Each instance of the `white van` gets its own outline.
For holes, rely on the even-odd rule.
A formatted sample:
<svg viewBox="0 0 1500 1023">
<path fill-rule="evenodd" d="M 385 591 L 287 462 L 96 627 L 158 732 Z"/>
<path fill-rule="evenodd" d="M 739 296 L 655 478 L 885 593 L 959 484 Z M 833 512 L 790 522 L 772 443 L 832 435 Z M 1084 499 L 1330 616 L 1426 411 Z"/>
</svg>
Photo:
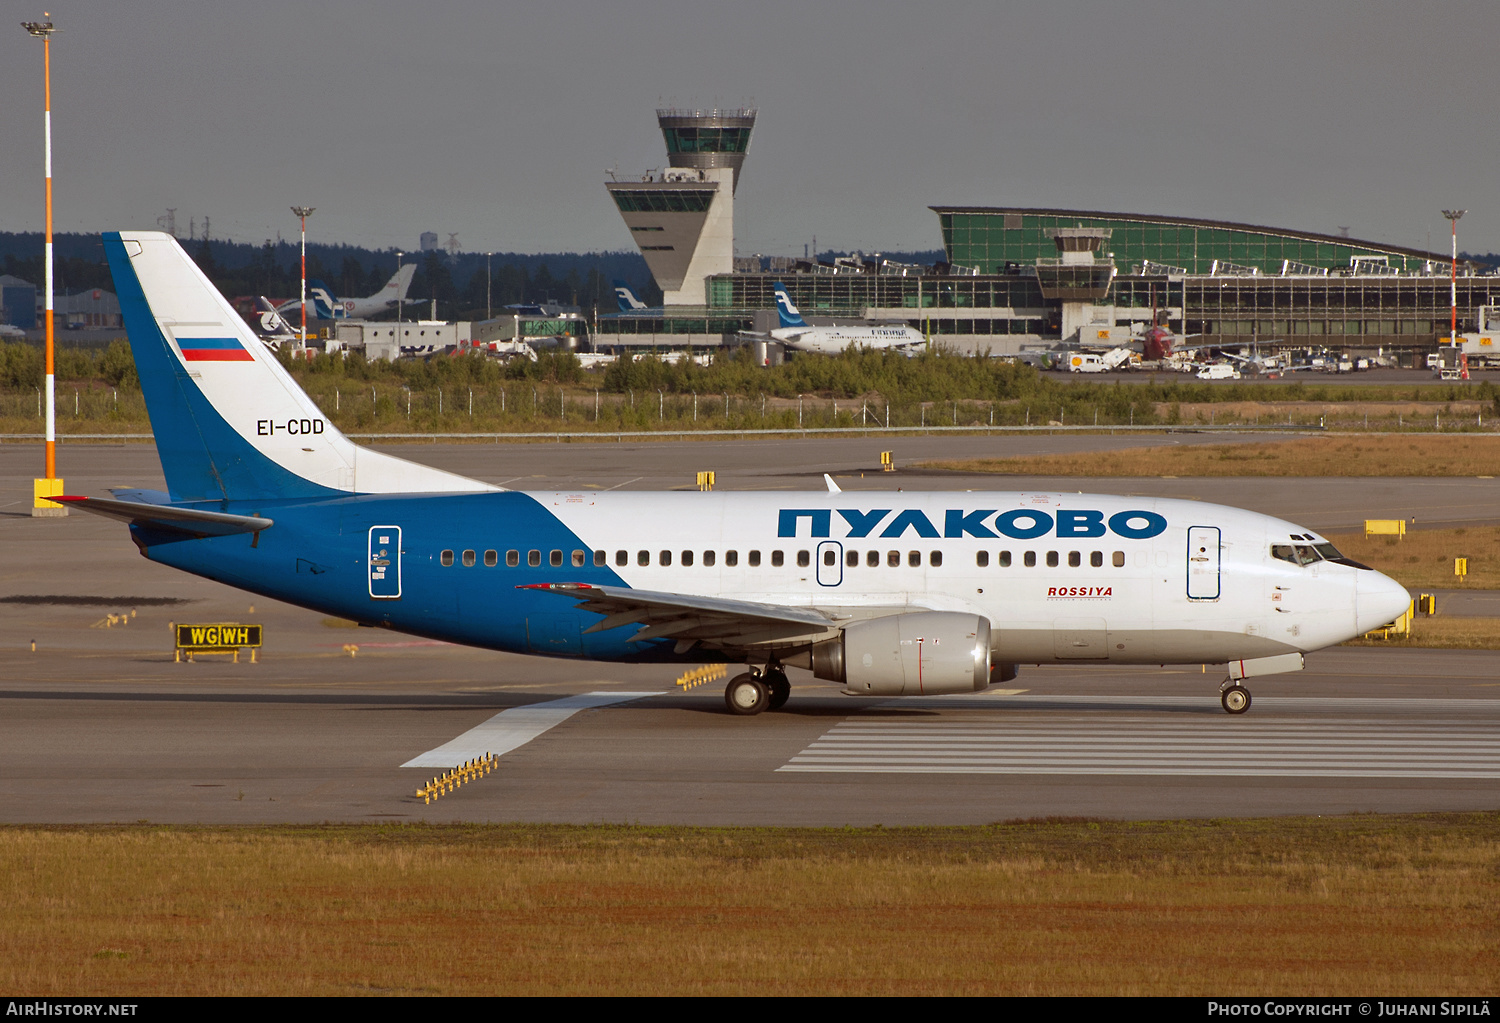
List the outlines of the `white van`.
<svg viewBox="0 0 1500 1023">
<path fill-rule="evenodd" d="M 1206 380 L 1241 379 L 1241 373 L 1233 365 L 1226 363 L 1215 363 L 1203 367 L 1196 374 L 1197 378 Z"/>
</svg>

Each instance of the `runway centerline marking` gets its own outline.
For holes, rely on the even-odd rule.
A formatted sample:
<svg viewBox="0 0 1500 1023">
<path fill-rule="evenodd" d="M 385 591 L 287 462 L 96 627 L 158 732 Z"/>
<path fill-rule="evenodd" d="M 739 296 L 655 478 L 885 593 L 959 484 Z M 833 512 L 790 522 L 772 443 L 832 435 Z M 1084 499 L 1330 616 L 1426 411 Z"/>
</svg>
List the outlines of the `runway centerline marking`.
<svg viewBox="0 0 1500 1023">
<path fill-rule="evenodd" d="M 643 692 L 593 692 L 507 709 L 445 743 L 402 764 L 404 768 L 448 768 L 490 754 L 498 756 L 523 746 L 580 711 L 660 695 L 661 691 Z"/>
</svg>

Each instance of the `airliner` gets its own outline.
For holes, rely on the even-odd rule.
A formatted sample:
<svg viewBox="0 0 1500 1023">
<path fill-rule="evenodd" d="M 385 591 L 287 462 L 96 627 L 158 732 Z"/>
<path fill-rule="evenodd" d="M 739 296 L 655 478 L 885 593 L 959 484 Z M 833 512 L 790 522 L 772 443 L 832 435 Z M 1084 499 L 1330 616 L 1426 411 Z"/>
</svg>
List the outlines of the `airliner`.
<svg viewBox="0 0 1500 1023">
<path fill-rule="evenodd" d="M 1410 597 L 1396 581 L 1345 558 L 1315 530 L 1273 517 L 1195 501 L 1047 492 L 843 492 L 829 476 L 818 492 L 515 491 L 357 446 L 332 425 L 169 234 L 119 231 L 103 237 L 168 489 L 116 491 L 113 498 L 61 496 L 63 504 L 125 521 L 139 550 L 150 561 L 363 625 L 488 649 L 602 661 L 745 664 L 724 689 L 727 711 L 744 716 L 784 706 L 791 692 L 786 669 L 799 667 L 853 695 L 888 697 L 978 692 L 1014 677 L 1021 664 L 1129 665 L 1222 664 L 1221 706 L 1232 714 L 1250 708 L 1247 678 L 1299 670 L 1307 653 L 1357 636 L 1405 613 Z"/>
<path fill-rule="evenodd" d="M 401 303 L 412 304 L 420 300 L 405 298 L 416 269 L 416 264 L 404 264 L 381 289 L 372 295 L 361 298 L 338 299 L 325 283 L 318 279 L 308 280 L 308 300 L 317 319 L 365 319 L 391 310 Z M 277 313 L 288 314 L 300 308 L 300 299 L 287 302 L 276 308 Z"/>
<path fill-rule="evenodd" d="M 906 324 L 889 325 L 881 324 L 853 327 L 819 327 L 806 324 L 783 283 L 776 282 L 773 286 L 779 318 L 780 327 L 769 332 L 771 337 L 798 351 L 822 354 L 837 354 L 853 347 L 902 350 L 912 354 L 925 348 L 927 343 L 922 334 Z"/>
</svg>

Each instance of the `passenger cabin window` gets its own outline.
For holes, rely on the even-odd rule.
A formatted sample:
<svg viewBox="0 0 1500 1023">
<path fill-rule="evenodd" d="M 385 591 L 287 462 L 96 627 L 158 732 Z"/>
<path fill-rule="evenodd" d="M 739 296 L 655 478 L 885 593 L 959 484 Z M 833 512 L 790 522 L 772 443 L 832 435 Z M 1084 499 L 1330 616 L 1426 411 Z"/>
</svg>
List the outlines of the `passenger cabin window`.
<svg viewBox="0 0 1500 1023">
<path fill-rule="evenodd" d="M 1000 567 L 1005 568 L 1011 567 L 1012 561 L 1011 552 L 1007 551 L 1000 551 L 998 558 L 998 563 Z"/>
<path fill-rule="evenodd" d="M 561 567 L 563 563 L 564 552 L 560 550 L 551 550 L 549 558 L 549 562 L 552 567 Z"/>
<path fill-rule="evenodd" d="M 440 552 L 440 564 L 444 567 L 451 567 L 454 562 L 454 552 L 451 550 L 444 550 Z"/>
<path fill-rule="evenodd" d="M 1032 551 L 1026 551 L 1023 559 L 1025 567 L 1035 567 L 1037 563 L 1036 552 Z"/>
<path fill-rule="evenodd" d="M 1059 557 L 1058 552 L 1054 551 L 1047 552 L 1046 561 L 1047 567 L 1058 567 L 1059 563 Z"/>
<path fill-rule="evenodd" d="M 989 552 L 981 550 L 976 553 L 976 566 L 981 568 L 989 566 Z"/>
<path fill-rule="evenodd" d="M 857 551 L 850 550 L 846 552 L 846 567 L 858 567 L 859 563 L 859 555 Z"/>
<path fill-rule="evenodd" d="M 901 556 L 899 551 L 892 550 L 887 552 L 887 566 L 893 568 L 900 567 L 901 561 Z"/>
<path fill-rule="evenodd" d="M 738 552 L 735 550 L 730 550 L 725 552 L 725 565 L 729 567 L 735 567 L 738 563 Z"/>
<path fill-rule="evenodd" d="M 650 565 L 650 552 L 645 550 L 638 551 L 637 560 L 638 565 L 644 567 Z"/>
<path fill-rule="evenodd" d="M 780 550 L 774 550 L 771 554 L 771 563 L 772 567 L 782 567 L 784 564 L 784 553 Z"/>
<path fill-rule="evenodd" d="M 672 553 L 668 550 L 661 550 L 659 553 L 659 565 L 663 567 L 669 567 L 672 563 Z"/>
<path fill-rule="evenodd" d="M 1068 555 L 1068 563 L 1070 567 L 1081 567 L 1081 552 L 1075 551 L 1071 551 Z"/>
<path fill-rule="evenodd" d="M 572 567 L 584 567 L 586 564 L 587 552 L 582 550 L 573 550 L 571 556 Z"/>
<path fill-rule="evenodd" d="M 615 565 L 618 567 L 624 567 L 628 565 L 629 561 L 628 551 L 622 550 L 617 550 L 615 554 Z"/>
<path fill-rule="evenodd" d="M 538 550 L 530 550 L 528 553 L 528 566 L 533 567 L 538 567 L 541 563 L 541 552 Z"/>
<path fill-rule="evenodd" d="M 1115 551 L 1113 554 L 1113 566 L 1119 568 L 1125 566 L 1125 555 L 1123 551 Z"/>
<path fill-rule="evenodd" d="M 593 552 L 593 563 L 595 567 L 604 567 L 607 563 L 607 552 L 602 550 L 597 550 Z"/>
<path fill-rule="evenodd" d="M 880 563 L 880 552 L 872 550 L 866 553 L 866 565 L 869 567 L 878 567 Z"/>
<path fill-rule="evenodd" d="M 713 567 L 716 562 L 716 552 L 709 550 L 703 552 L 703 565 L 706 567 Z"/>
<path fill-rule="evenodd" d="M 810 563 L 810 553 L 806 550 L 799 550 L 797 553 L 797 563 L 798 567 L 808 567 Z"/>
<path fill-rule="evenodd" d="M 921 551 L 908 551 L 908 565 L 915 568 L 921 566 Z"/>
<path fill-rule="evenodd" d="M 462 564 L 466 567 L 473 567 L 476 563 L 476 552 L 473 550 L 465 550 L 462 554 Z"/>
<path fill-rule="evenodd" d="M 941 551 L 931 551 L 929 554 L 929 566 L 936 568 L 942 565 L 943 556 Z"/>
<path fill-rule="evenodd" d="M 506 553 L 506 563 L 507 567 L 517 567 L 519 564 L 519 551 L 515 550 L 508 550 Z"/>
<path fill-rule="evenodd" d="M 487 567 L 496 567 L 498 563 L 498 552 L 495 550 L 486 550 L 484 554 L 484 565 Z"/>
<path fill-rule="evenodd" d="M 748 565 L 751 567 L 759 567 L 761 563 L 761 553 L 757 550 L 752 550 L 748 552 Z"/>
<path fill-rule="evenodd" d="M 683 550 L 680 555 L 680 564 L 685 567 L 691 567 L 694 563 L 694 552 L 690 550 Z"/>
<path fill-rule="evenodd" d="M 837 556 L 835 551 L 831 548 L 824 552 L 824 556 L 823 561 L 825 566 L 834 566 L 837 562 Z"/>
<path fill-rule="evenodd" d="M 1090 554 L 1090 563 L 1091 567 L 1103 567 L 1103 552 L 1095 551 Z"/>
</svg>

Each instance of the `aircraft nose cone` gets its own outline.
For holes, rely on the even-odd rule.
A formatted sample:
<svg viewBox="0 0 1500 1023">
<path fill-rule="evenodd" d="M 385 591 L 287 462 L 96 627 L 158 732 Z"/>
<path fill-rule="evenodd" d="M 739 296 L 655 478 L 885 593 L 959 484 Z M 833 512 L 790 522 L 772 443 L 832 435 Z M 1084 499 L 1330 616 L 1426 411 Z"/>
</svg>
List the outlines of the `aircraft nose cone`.
<svg viewBox="0 0 1500 1023">
<path fill-rule="evenodd" d="M 1356 630 L 1361 634 L 1388 623 L 1405 614 L 1411 603 L 1411 597 L 1407 590 L 1394 580 L 1377 571 L 1358 571 L 1356 581 Z"/>
</svg>

